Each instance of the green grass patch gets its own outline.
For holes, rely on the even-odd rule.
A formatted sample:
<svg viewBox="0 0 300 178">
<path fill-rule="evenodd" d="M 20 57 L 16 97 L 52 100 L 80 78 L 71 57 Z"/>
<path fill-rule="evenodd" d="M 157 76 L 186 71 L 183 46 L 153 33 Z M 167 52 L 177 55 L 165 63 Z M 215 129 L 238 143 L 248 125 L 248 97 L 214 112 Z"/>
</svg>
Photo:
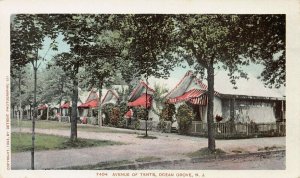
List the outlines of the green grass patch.
<svg viewBox="0 0 300 178">
<path fill-rule="evenodd" d="M 146 162 L 157 161 L 161 160 L 161 158 L 152 156 L 146 156 L 148 157 L 144 157 L 138 158 L 134 161 L 139 162 Z"/>
<path fill-rule="evenodd" d="M 96 132 L 115 133 L 122 133 L 133 134 L 137 134 L 137 132 L 133 132 L 129 130 L 123 129 L 125 130 L 116 130 L 112 128 L 105 128 L 92 125 L 81 124 L 77 124 L 77 127 L 78 131 Z M 42 129 L 53 129 L 70 130 L 71 124 L 72 123 L 60 122 L 56 121 L 38 120 L 37 122 L 36 120 L 35 128 Z M 17 119 L 11 119 L 11 124 L 12 128 L 20 128 L 18 127 L 25 128 L 31 128 L 32 126 L 32 121 L 30 120 L 23 120 L 18 122 Z"/>
<path fill-rule="evenodd" d="M 114 161 L 102 162 L 95 164 L 91 165 L 75 166 L 63 168 L 61 169 L 65 170 L 102 170 L 106 168 L 121 166 L 127 164 L 132 164 L 135 162 L 127 160 L 122 160 L 120 161 Z"/>
<path fill-rule="evenodd" d="M 148 139 L 156 139 L 158 138 L 154 136 L 150 136 L 148 135 L 149 136 L 144 135 L 140 135 L 138 136 L 137 137 L 137 138 Z"/>
<path fill-rule="evenodd" d="M 39 151 L 42 150 L 49 150 L 62 149 L 81 148 L 88 147 L 101 146 L 116 145 L 120 145 L 123 143 L 119 142 L 116 142 L 105 140 L 81 139 L 77 139 L 76 141 L 70 141 L 70 139 L 66 137 L 50 135 L 42 134 L 35 134 L 35 150 Z M 31 134 L 27 133 L 17 133 L 13 132 L 11 136 L 11 150 L 13 153 L 16 152 L 22 152 L 29 151 L 31 150 L 32 138 Z"/>
<path fill-rule="evenodd" d="M 201 157 L 214 156 L 218 156 L 226 154 L 227 153 L 220 149 L 216 149 L 214 152 L 210 151 L 207 147 L 205 148 L 203 148 L 195 152 L 188 153 L 187 156 L 192 157 L 190 158 Z"/>
<path fill-rule="evenodd" d="M 270 151 L 285 148 L 281 146 L 276 146 L 274 145 L 270 147 L 268 146 L 262 148 L 258 148 L 258 151 Z"/>
<path fill-rule="evenodd" d="M 238 147 L 239 148 L 236 148 L 230 151 L 237 154 L 244 153 L 250 153 L 250 152 L 242 148 Z"/>
</svg>

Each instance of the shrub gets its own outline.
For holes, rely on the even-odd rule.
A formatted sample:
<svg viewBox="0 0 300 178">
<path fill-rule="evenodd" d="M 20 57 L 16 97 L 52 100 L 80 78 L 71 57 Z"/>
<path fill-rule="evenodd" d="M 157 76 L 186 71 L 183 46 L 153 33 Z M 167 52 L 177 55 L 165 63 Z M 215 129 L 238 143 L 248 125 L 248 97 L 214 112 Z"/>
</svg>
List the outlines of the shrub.
<svg viewBox="0 0 300 178">
<path fill-rule="evenodd" d="M 157 125 L 157 130 L 162 131 L 160 132 L 165 132 L 166 126 L 167 125 L 165 121 L 164 123 L 164 120 L 160 119 L 159 123 Z"/>
<path fill-rule="evenodd" d="M 187 104 L 183 104 L 178 108 L 178 112 L 177 112 L 176 116 L 178 123 L 179 129 L 178 127 L 179 134 L 187 134 L 193 118 L 194 118 L 194 114 L 192 108 L 190 108 Z"/>
<path fill-rule="evenodd" d="M 122 117 L 121 117 L 117 124 L 117 127 L 121 128 L 125 128 L 126 126 L 126 119 Z"/>
<path fill-rule="evenodd" d="M 119 106 L 120 112 L 120 117 L 122 118 L 126 113 L 129 109 L 128 108 L 127 103 L 123 102 L 121 102 Z"/>
<path fill-rule="evenodd" d="M 104 105 L 102 109 L 102 112 L 105 116 L 104 123 L 105 125 L 109 125 L 110 124 L 112 111 L 115 106 L 113 104 L 109 103 L 109 104 Z"/>
<path fill-rule="evenodd" d="M 137 120 L 141 119 L 142 120 L 146 120 L 147 116 L 147 110 L 145 108 L 139 107 L 135 107 L 134 109 L 133 107 L 134 116 Z"/>
<path fill-rule="evenodd" d="M 140 121 L 138 120 L 136 120 L 134 126 L 135 131 L 136 130 L 140 129 Z"/>
<path fill-rule="evenodd" d="M 174 104 L 165 103 L 164 107 L 161 112 L 160 115 L 160 120 L 169 121 L 173 122 L 172 121 L 172 119 L 175 113 L 176 108 L 175 108 Z"/>
<path fill-rule="evenodd" d="M 113 107 L 115 108 L 112 108 L 110 120 L 110 123 L 115 126 L 117 126 L 119 120 L 120 114 L 120 109 L 117 107 Z"/>
</svg>

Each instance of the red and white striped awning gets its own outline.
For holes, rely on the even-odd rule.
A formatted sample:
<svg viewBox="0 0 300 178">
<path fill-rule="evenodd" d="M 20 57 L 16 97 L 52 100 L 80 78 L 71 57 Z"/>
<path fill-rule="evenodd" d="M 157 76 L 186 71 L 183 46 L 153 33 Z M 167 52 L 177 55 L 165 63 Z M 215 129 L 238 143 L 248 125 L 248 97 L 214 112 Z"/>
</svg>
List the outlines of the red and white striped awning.
<svg viewBox="0 0 300 178">
<path fill-rule="evenodd" d="M 142 94 L 139 98 L 132 102 L 128 102 L 128 106 L 135 107 L 139 107 L 150 108 L 152 104 L 152 96 L 148 94 L 146 95 L 147 94 Z"/>
<path fill-rule="evenodd" d="M 204 94 L 199 97 L 190 99 L 189 102 L 193 104 L 200 105 L 207 105 L 207 96 L 208 95 Z"/>
<path fill-rule="evenodd" d="M 193 89 L 186 92 L 182 95 L 174 98 L 171 98 L 167 101 L 174 104 L 176 103 L 188 101 L 194 104 L 206 105 L 207 101 L 207 97 L 203 94 L 206 92 L 205 90 Z M 203 97 L 204 96 L 206 97 Z"/>
</svg>

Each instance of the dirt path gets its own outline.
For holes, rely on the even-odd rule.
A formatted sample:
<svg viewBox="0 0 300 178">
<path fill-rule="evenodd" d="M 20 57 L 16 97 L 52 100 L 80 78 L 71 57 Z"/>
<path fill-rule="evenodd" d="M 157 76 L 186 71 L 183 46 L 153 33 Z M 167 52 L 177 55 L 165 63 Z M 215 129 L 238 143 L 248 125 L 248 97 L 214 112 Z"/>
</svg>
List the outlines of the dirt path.
<svg viewBox="0 0 300 178">
<path fill-rule="evenodd" d="M 281 153 L 275 153 L 277 154 L 273 154 L 266 156 L 249 156 L 241 158 L 234 158 L 222 160 L 213 160 L 202 162 L 193 163 L 191 162 L 187 162 L 175 164 L 171 164 L 156 166 L 151 166 L 146 168 L 147 170 L 151 169 L 156 170 L 156 169 L 165 170 L 176 170 L 180 169 L 189 170 L 283 170 L 286 168 L 285 161 L 285 154 Z"/>
<path fill-rule="evenodd" d="M 117 141 L 126 143 L 126 145 L 119 145 L 100 147 L 94 147 L 78 149 L 61 150 L 41 151 L 35 153 L 35 165 L 36 169 L 43 169 L 58 168 L 82 165 L 95 164 L 99 162 L 123 160 L 132 160 L 147 156 L 152 156 L 159 157 L 165 160 L 174 159 L 186 158 L 186 153 L 193 152 L 207 146 L 207 139 L 203 138 L 184 136 L 173 134 L 167 134 L 150 132 L 151 135 L 155 135 L 158 139 L 145 139 L 137 138 L 137 134 L 111 133 L 88 132 L 78 131 L 78 137 L 82 138 Z M 216 143 L 217 147 L 225 151 L 230 152 L 233 150 L 240 150 L 252 152 L 256 152 L 258 148 L 269 146 L 285 147 L 285 137 L 272 137 L 268 138 L 261 138 L 232 140 L 217 140 Z M 12 153 L 12 169 L 30 169 L 30 152 L 24 152 L 22 153 Z M 65 136 L 69 136 L 69 130 L 40 129 L 36 129 L 36 133 L 41 133 Z M 22 128 L 21 132 L 31 132 L 29 128 Z M 12 130 L 16 132 L 20 130 Z"/>
</svg>

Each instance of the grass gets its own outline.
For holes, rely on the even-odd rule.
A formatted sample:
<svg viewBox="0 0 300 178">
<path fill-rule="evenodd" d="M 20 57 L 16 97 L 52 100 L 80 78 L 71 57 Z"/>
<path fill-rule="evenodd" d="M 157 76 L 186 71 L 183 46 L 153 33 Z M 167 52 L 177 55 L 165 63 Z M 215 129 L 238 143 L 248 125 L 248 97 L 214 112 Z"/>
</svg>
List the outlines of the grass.
<svg viewBox="0 0 300 178">
<path fill-rule="evenodd" d="M 280 149 L 285 147 L 280 146 L 276 146 L 274 145 L 270 147 L 267 146 L 262 148 L 258 148 L 258 151 L 270 151 Z"/>
<path fill-rule="evenodd" d="M 152 156 L 146 156 L 148 157 L 144 157 L 138 158 L 134 161 L 139 162 L 146 162 L 157 161 L 161 160 L 161 158 Z"/>
<path fill-rule="evenodd" d="M 220 149 L 216 149 L 215 152 L 211 152 L 208 148 L 203 148 L 195 152 L 188 153 L 187 156 L 188 156 L 192 158 L 202 157 L 213 156 L 217 156 L 226 154 L 226 152 L 224 152 L 224 151 Z"/>
<path fill-rule="evenodd" d="M 114 167 L 121 166 L 125 164 L 131 164 L 135 162 L 127 160 L 126 160 L 123 160 L 119 161 L 114 161 L 102 162 L 95 164 L 91 165 L 75 166 L 64 168 L 61 169 L 68 170 L 102 170 L 109 167 Z"/>
<path fill-rule="evenodd" d="M 90 147 L 99 146 L 118 145 L 123 144 L 120 142 L 116 142 L 104 140 L 81 139 L 77 139 L 77 141 L 70 141 L 69 138 L 60 136 L 49 135 L 43 134 L 35 134 L 35 150 L 39 151 L 42 150 L 49 150 L 64 149 L 79 148 Z M 27 133 L 15 133 L 13 132 L 11 136 L 11 149 L 13 153 L 17 152 L 21 152 L 30 151 L 31 149 L 31 138 L 32 140 L 31 134 Z"/>
<path fill-rule="evenodd" d="M 117 130 L 109 128 L 105 128 L 91 125 L 81 124 L 77 124 L 77 127 L 78 131 L 96 132 L 115 133 L 119 133 L 136 134 L 136 132 L 134 132 L 127 130 Z M 60 122 L 56 121 L 38 120 L 37 122 L 36 120 L 35 128 L 42 129 L 53 129 L 70 130 L 70 123 Z M 11 124 L 12 128 L 17 128 L 21 127 L 22 128 L 31 128 L 32 126 L 32 121 L 30 120 L 23 120 L 18 123 L 17 119 L 11 119 Z"/>
<path fill-rule="evenodd" d="M 104 170 L 108 168 L 122 166 L 128 164 L 134 164 L 134 161 L 128 160 L 122 160 L 120 161 L 112 161 L 102 162 L 95 164 L 79 166 L 75 166 L 63 168 L 60 169 L 69 170 Z M 139 163 L 146 162 L 157 161 L 161 160 L 161 158 L 152 156 L 146 156 L 148 157 L 143 157 L 135 159 L 135 162 L 141 162 Z"/>
<path fill-rule="evenodd" d="M 158 138 L 154 136 L 150 136 L 148 135 L 149 136 L 144 135 L 140 135 L 138 136 L 137 137 L 137 138 L 148 139 L 156 139 Z"/>
<path fill-rule="evenodd" d="M 236 148 L 230 151 L 237 154 L 244 153 L 249 153 L 249 151 L 247 151 L 242 148 L 238 147 L 239 148 Z"/>
</svg>

